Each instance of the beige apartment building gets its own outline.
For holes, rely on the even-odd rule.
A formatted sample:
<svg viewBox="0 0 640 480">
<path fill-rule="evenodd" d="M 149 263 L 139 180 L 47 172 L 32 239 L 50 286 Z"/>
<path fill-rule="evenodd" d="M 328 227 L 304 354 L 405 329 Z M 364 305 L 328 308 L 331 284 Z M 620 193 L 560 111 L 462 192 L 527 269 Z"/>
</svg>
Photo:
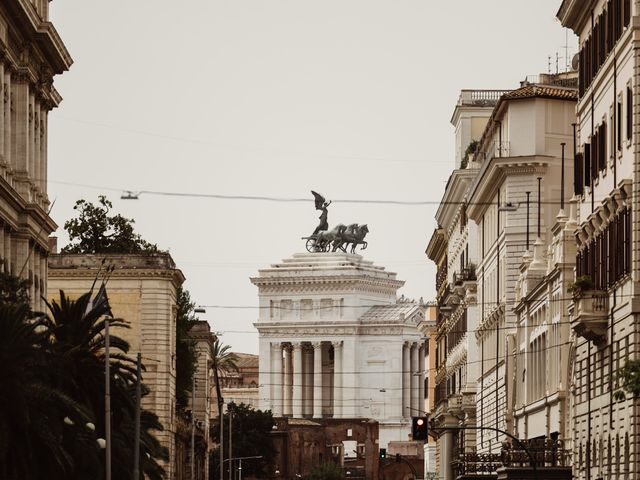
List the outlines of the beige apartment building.
<svg viewBox="0 0 640 480">
<path fill-rule="evenodd" d="M 143 398 L 143 407 L 155 413 L 164 427 L 164 431 L 156 433 L 156 437 L 169 451 L 170 463 L 164 465 L 169 480 L 176 478 L 177 465 L 175 452 L 176 422 L 175 392 L 176 292 L 185 279 L 182 273 L 176 266 L 168 253 L 151 254 L 99 254 L 52 254 L 49 258 L 49 299 L 59 298 L 59 289 L 73 299 L 89 291 L 96 277 L 101 278 L 100 269 L 110 265 L 116 266 L 107 283 L 108 297 L 114 316 L 126 320 L 131 328 L 114 328 L 113 333 L 129 342 L 131 356 L 141 352 L 146 369 L 143 375 L 143 381 L 150 389 L 150 394 Z M 202 414 L 201 421 L 208 422 L 207 410 L 197 404 L 195 409 Z M 199 365 L 207 363 L 203 348 L 199 347 Z M 206 371 L 201 368 L 197 373 L 198 381 L 206 381 Z M 205 385 L 197 391 L 206 389 Z"/>
<path fill-rule="evenodd" d="M 614 395 L 620 388 L 617 372 L 630 360 L 638 360 L 638 324 L 639 223 L 633 213 L 640 207 L 638 122 L 640 110 L 637 73 L 640 66 L 640 5 L 630 0 L 563 0 L 557 15 L 563 26 L 571 29 L 579 39 L 579 96 L 577 106 L 577 141 L 575 195 L 577 206 L 575 240 L 577 244 L 576 267 L 576 285 L 569 311 L 573 336 L 571 366 L 571 444 L 574 479 L 638 478 L 640 474 L 638 427 L 638 399 L 627 393 L 626 399 L 619 401 Z"/>
<path fill-rule="evenodd" d="M 433 339 L 436 345 L 433 355 L 435 374 L 433 406 L 430 415 L 437 427 L 456 427 L 442 433 L 437 442 L 436 455 L 437 474 L 442 478 L 453 478 L 455 460 L 459 455 L 476 451 L 475 430 L 467 429 L 476 425 L 476 381 L 478 377 L 478 362 L 477 346 L 474 335 L 479 319 L 476 276 L 475 268 L 478 262 L 476 224 L 468 221 L 466 200 L 469 189 L 478 169 L 469 161 L 473 159 L 473 147 L 480 139 L 495 106 L 505 91 L 495 90 L 463 90 L 460 95 L 452 116 L 451 122 L 455 129 L 456 154 L 455 163 L 456 168 L 449 177 L 436 217 L 438 227 L 434 230 L 425 253 L 438 266 L 436 284 L 437 315 Z"/>
<path fill-rule="evenodd" d="M 507 360 L 507 352 L 515 348 L 513 340 L 517 324 L 513 309 L 515 298 L 515 286 L 523 256 L 532 246 L 536 237 L 547 243 L 557 208 L 549 208 L 560 201 L 562 144 L 570 145 L 572 141 L 572 125 L 575 121 L 576 89 L 566 86 L 565 78 L 543 76 L 535 83 L 524 82 L 520 88 L 503 95 L 496 106 L 474 156 L 474 162 L 479 168 L 468 195 L 468 216 L 478 227 L 478 252 L 479 260 L 476 270 L 480 317 L 475 334 L 480 355 L 476 418 L 479 426 L 514 432 L 513 413 L 510 408 L 513 389 L 508 388 L 507 380 L 513 378 L 513 366 Z M 477 453 L 499 454 L 507 437 L 500 432 L 482 429 L 476 433 Z M 568 174 L 565 166 L 565 191 L 571 187 L 572 173 Z M 501 209 L 504 203 L 515 208 Z"/>
<path fill-rule="evenodd" d="M 32 305 L 35 309 L 44 310 L 45 306 L 41 297 L 46 296 L 48 237 L 57 228 L 49 214 L 49 200 L 47 194 L 48 113 L 62 101 L 61 97 L 53 85 L 53 77 L 69 69 L 72 60 L 56 30 L 49 20 L 49 1 L 3 0 L 0 4 L 0 268 L 3 272 L 29 279 Z"/>
<path fill-rule="evenodd" d="M 526 408 L 516 411 L 516 391 L 522 381 L 543 398 L 547 392 L 537 383 L 546 381 L 535 358 L 536 368 L 520 370 L 520 378 L 516 374 L 516 367 L 529 350 L 520 351 L 525 337 L 533 332 L 519 332 L 515 303 L 529 291 L 516 292 L 523 262 L 533 265 L 529 276 L 534 279 L 534 268 L 546 267 L 546 246 L 551 242 L 562 191 L 570 192 L 573 176 L 573 163 L 568 160 L 573 138 L 577 92 L 577 73 L 526 78 L 518 89 L 499 93 L 474 151 L 468 151 L 469 159 L 455 164 L 466 167 L 452 172 L 436 217 L 438 224 L 426 253 L 437 265 L 438 332 L 436 411 L 434 417 L 442 431 L 438 439 L 438 460 L 440 476 L 445 480 L 476 474 L 511 475 L 511 469 L 525 467 L 521 457 L 525 453 L 518 442 L 531 440 L 534 429 L 523 428 L 532 412 Z M 550 335 L 549 343 L 533 342 L 540 355 L 561 339 Z M 557 439 L 558 431 L 542 432 Z M 532 262 L 535 243 L 539 255 Z M 563 143 L 565 160 L 562 174 Z"/>
</svg>

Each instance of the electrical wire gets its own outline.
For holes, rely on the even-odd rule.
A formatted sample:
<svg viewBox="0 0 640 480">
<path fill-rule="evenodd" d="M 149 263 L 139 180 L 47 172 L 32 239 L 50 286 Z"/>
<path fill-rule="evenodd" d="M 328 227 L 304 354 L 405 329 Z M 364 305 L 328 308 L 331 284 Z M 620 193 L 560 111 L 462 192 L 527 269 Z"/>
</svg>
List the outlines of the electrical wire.
<svg viewBox="0 0 640 480">
<path fill-rule="evenodd" d="M 57 184 L 102 190 L 113 191 L 131 195 L 130 199 L 137 199 L 141 195 L 148 195 L 189 198 L 203 198 L 227 200 L 236 200 L 259 201 L 286 203 L 314 203 L 314 198 L 284 197 L 280 197 L 261 195 L 227 194 L 182 192 L 176 192 L 156 190 L 140 190 L 94 185 L 54 180 L 49 179 L 49 183 Z M 408 200 L 380 199 L 332 199 L 332 203 L 385 205 L 408 206 L 445 205 L 472 205 L 495 206 L 495 202 L 442 201 L 440 200 L 418 200 L 414 201 Z M 561 205 L 559 200 L 548 200 L 539 202 L 542 205 Z"/>
</svg>

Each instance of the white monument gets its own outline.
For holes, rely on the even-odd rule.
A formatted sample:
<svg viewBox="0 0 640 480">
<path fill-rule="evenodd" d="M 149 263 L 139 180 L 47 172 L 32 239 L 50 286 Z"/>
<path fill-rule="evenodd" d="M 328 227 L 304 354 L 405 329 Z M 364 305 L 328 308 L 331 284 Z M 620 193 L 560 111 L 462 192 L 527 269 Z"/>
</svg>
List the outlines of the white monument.
<svg viewBox="0 0 640 480">
<path fill-rule="evenodd" d="M 385 447 L 391 441 L 406 441 L 410 432 L 411 416 L 419 415 L 424 406 L 424 384 L 422 380 L 426 354 L 417 325 L 424 317 L 424 308 L 417 303 L 397 299 L 397 291 L 405 282 L 396 279 L 396 275 L 357 254 L 322 252 L 296 254 L 282 262 L 260 270 L 259 275 L 250 280 L 259 288 L 260 316 L 255 325 L 259 332 L 260 350 L 259 367 L 260 409 L 271 409 L 275 417 L 287 416 L 299 418 L 372 418 L 380 423 L 380 447 Z"/>
</svg>

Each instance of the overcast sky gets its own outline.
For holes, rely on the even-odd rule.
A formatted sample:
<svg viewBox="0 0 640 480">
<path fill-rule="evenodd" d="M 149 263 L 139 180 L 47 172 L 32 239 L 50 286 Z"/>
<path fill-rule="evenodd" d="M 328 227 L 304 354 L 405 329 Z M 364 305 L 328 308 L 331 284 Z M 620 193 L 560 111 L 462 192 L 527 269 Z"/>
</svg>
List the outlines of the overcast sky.
<svg viewBox="0 0 640 480">
<path fill-rule="evenodd" d="M 59 246 L 68 242 L 62 227 L 79 197 L 95 201 L 100 193 L 107 193 L 117 211 L 136 220 L 136 229 L 148 240 L 169 251 L 186 276 L 186 286 L 197 304 L 246 307 L 237 309 L 209 307 L 203 316 L 234 350 L 257 353 L 257 335 L 252 325 L 257 317 L 257 289 L 248 281 L 259 269 L 305 249 L 301 237 L 313 232 L 319 216 L 312 203 L 282 203 L 141 195 L 139 200 L 119 200 L 122 190 L 257 195 L 311 199 L 311 188 L 331 199 L 379 199 L 435 202 L 428 206 L 387 206 L 332 203 L 328 223 L 368 223 L 370 232 L 365 257 L 397 273 L 407 283 L 400 292 L 411 298 L 434 299 L 434 267 L 423 253 L 434 227 L 434 213 L 453 165 L 453 127 L 448 123 L 461 88 L 515 88 L 525 76 L 548 71 L 549 54 L 554 72 L 556 51 L 560 56 L 560 69 L 564 67 L 566 34 L 554 17 L 561 1 L 489 0 L 434 1 L 430 0 L 138 0 L 132 1 L 56 0 L 51 3 L 51 17 L 76 63 L 54 83 L 65 100 L 49 117 L 49 196 L 57 201 L 51 215 L 59 225 Z M 576 38 L 569 36 L 570 56 L 575 52 Z"/>
</svg>

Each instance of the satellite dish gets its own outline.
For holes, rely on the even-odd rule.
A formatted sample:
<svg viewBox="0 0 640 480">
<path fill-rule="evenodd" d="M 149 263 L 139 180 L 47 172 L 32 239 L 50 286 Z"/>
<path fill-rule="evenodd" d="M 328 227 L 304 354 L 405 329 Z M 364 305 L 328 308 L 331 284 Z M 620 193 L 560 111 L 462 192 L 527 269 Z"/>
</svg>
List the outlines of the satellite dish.
<svg viewBox="0 0 640 480">
<path fill-rule="evenodd" d="M 577 71 L 579 67 L 579 54 L 575 54 L 572 59 L 571 64 L 572 70 Z"/>
</svg>

